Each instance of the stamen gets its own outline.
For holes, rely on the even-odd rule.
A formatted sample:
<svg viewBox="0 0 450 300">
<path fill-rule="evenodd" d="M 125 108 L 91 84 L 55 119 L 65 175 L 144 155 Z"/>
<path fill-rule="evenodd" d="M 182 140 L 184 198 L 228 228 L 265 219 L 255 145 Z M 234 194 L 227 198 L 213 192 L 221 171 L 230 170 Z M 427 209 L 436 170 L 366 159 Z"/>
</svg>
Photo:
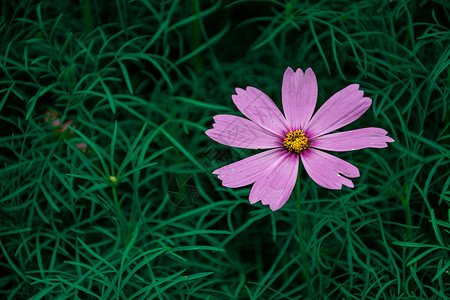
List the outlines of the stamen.
<svg viewBox="0 0 450 300">
<path fill-rule="evenodd" d="M 309 146 L 308 139 L 302 130 L 292 131 L 293 130 L 289 131 L 284 140 L 283 146 L 289 151 L 299 153 L 300 151 L 304 150 Z"/>
</svg>

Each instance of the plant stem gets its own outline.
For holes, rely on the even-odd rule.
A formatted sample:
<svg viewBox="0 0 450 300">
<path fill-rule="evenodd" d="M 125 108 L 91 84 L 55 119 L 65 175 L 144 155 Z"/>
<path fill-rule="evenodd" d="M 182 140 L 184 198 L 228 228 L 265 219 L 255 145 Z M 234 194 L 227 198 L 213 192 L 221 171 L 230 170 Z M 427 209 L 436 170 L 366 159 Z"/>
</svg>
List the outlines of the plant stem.
<svg viewBox="0 0 450 300">
<path fill-rule="evenodd" d="M 117 214 L 119 218 L 119 222 L 121 230 L 122 238 L 124 242 L 125 245 L 127 242 L 128 227 L 124 216 L 120 208 L 120 205 L 118 199 L 115 185 L 112 186 L 113 199 L 116 211 Z"/>
<path fill-rule="evenodd" d="M 301 206 L 300 179 L 301 181 L 300 175 L 301 171 L 299 168 L 299 172 L 296 184 L 297 204 L 297 224 L 299 243 L 301 259 L 301 262 L 303 267 L 303 271 L 306 279 L 308 290 L 308 299 L 313 299 L 312 296 L 313 293 L 312 288 L 310 277 L 309 270 L 307 266 L 307 262 L 308 262 L 305 251 L 302 231 L 301 222 Z"/>
<path fill-rule="evenodd" d="M 411 213 L 410 200 L 408 196 L 409 190 L 409 185 L 407 185 L 405 189 L 405 195 L 400 195 L 400 199 L 405 213 L 405 217 L 407 226 L 407 241 L 412 241 L 412 218 Z"/>
</svg>

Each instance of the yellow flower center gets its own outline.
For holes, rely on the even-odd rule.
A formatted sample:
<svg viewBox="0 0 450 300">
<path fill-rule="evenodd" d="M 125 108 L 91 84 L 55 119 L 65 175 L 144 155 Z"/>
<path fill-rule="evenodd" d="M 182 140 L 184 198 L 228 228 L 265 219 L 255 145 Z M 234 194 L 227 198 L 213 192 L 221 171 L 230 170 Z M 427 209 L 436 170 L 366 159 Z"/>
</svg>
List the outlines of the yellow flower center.
<svg viewBox="0 0 450 300">
<path fill-rule="evenodd" d="M 304 150 L 309 146 L 308 142 L 308 138 L 307 138 L 302 130 L 293 131 L 291 130 L 286 136 L 283 144 L 286 149 L 291 152 L 295 152 L 298 153 L 303 150 Z"/>
</svg>

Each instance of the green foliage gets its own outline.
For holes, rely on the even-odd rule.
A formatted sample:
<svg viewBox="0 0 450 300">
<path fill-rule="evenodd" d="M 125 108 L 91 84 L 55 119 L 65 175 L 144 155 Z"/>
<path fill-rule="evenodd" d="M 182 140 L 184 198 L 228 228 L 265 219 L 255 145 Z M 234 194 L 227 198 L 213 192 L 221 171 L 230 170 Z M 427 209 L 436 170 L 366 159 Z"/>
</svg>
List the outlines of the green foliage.
<svg viewBox="0 0 450 300">
<path fill-rule="evenodd" d="M 308 299 L 450 299 L 450 209 L 450 142 L 450 6 L 446 0 L 402 1 L 221 1 L 89 0 L 71 1 L 2 1 L 0 28 L 0 264 L 0 298 L 13 299 Z M 370 149 L 338 155 L 359 167 L 362 176 L 355 180 L 355 188 L 333 191 L 319 187 L 301 172 L 302 234 L 305 257 L 300 256 L 295 193 L 283 208 L 273 213 L 267 206 L 248 204 L 249 187 L 237 189 L 224 188 L 211 171 L 246 156 L 248 152 L 219 145 L 203 134 L 216 114 L 237 112 L 230 97 L 236 87 L 255 86 L 265 91 L 280 105 L 281 78 L 286 67 L 313 68 L 319 81 L 319 104 L 348 84 L 357 83 L 373 101 L 370 111 L 351 127 L 374 126 L 385 128 L 396 141 L 385 149 Z M 54 111 L 61 123 L 55 127 L 46 112 Z M 71 121 L 63 131 L 61 124 Z"/>
</svg>

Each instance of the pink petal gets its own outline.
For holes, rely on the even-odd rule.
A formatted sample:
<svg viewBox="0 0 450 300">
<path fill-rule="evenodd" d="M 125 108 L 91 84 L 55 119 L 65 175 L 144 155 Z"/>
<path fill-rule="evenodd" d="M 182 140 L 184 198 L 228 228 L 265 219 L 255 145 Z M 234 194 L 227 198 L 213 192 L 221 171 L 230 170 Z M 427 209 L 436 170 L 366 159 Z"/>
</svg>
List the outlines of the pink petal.
<svg viewBox="0 0 450 300">
<path fill-rule="evenodd" d="M 282 86 L 282 94 L 283 110 L 291 130 L 298 130 L 305 127 L 311 118 L 315 108 L 318 92 L 317 81 L 314 73 L 311 68 L 307 68 L 305 75 L 301 69 L 297 69 L 295 73 L 289 66 L 284 74 Z"/>
<path fill-rule="evenodd" d="M 78 143 L 80 144 L 76 144 L 75 147 L 79 149 L 80 149 L 81 152 L 85 153 L 87 149 L 87 144 L 85 143 Z"/>
<path fill-rule="evenodd" d="M 388 133 L 384 129 L 371 127 L 369 128 L 364 128 L 348 131 L 329 134 L 324 135 L 317 138 L 311 143 L 311 147 L 312 147 L 324 150 L 335 151 L 348 151 L 357 150 L 365 148 L 384 148 L 388 146 L 386 142 L 394 142 L 394 140 L 386 135 Z"/>
<path fill-rule="evenodd" d="M 314 182 L 323 187 L 331 189 L 341 189 L 343 184 L 352 188 L 354 187 L 353 182 L 345 177 L 343 176 L 352 177 L 359 177 L 360 175 L 358 168 L 347 162 L 334 156 L 319 150 L 309 148 L 300 152 L 302 162 L 307 172 Z"/>
<path fill-rule="evenodd" d="M 218 174 L 218 178 L 222 180 L 222 185 L 227 187 L 234 188 L 240 187 L 254 183 L 261 174 L 264 171 L 286 152 L 282 149 L 272 149 L 257 154 L 238 161 L 220 168 L 214 171 L 213 174 Z"/>
<path fill-rule="evenodd" d="M 62 129 L 65 131 L 68 127 L 69 126 L 70 126 L 73 121 L 71 118 L 70 120 L 69 120 L 66 122 L 62 124 Z"/>
<path fill-rule="evenodd" d="M 210 129 L 205 132 L 210 138 L 222 144 L 234 147 L 253 149 L 265 149 L 278 147 L 282 146 L 276 141 L 281 141 L 280 138 L 257 125 L 251 121 L 241 117 L 230 115 L 216 115 L 214 119 L 213 129 Z"/>
<path fill-rule="evenodd" d="M 236 88 L 237 95 L 232 95 L 233 101 L 239 110 L 247 117 L 258 125 L 275 134 L 282 135 L 287 129 L 287 124 L 286 120 L 278 108 L 270 98 L 258 89 L 248 86 L 246 90 Z"/>
<path fill-rule="evenodd" d="M 62 133 L 66 131 L 73 121 L 73 119 L 71 119 L 61 125 L 61 128 L 60 128 L 56 130 L 55 131 L 55 132 L 60 133 Z M 70 130 L 69 134 L 73 134 L 73 132 L 74 131 Z"/>
<path fill-rule="evenodd" d="M 370 106 L 372 101 L 367 97 L 363 97 L 363 91 L 359 90 L 359 85 L 354 84 L 348 86 L 335 94 L 322 105 L 312 118 L 305 128 L 308 138 L 313 138 L 330 132 L 338 129 L 358 119 Z"/>
<path fill-rule="evenodd" d="M 47 110 L 45 113 L 44 121 L 47 122 L 51 120 L 57 119 L 58 115 L 57 113 L 53 111 Z M 57 126 L 56 124 L 55 126 Z"/>
<path fill-rule="evenodd" d="M 251 190 L 249 197 L 250 202 L 253 204 L 261 200 L 264 205 L 269 205 L 272 211 L 274 211 L 282 207 L 288 200 L 291 194 L 297 179 L 299 160 L 299 156 L 290 152 L 284 152 L 286 153 L 282 156 L 265 170 L 256 181 Z"/>
</svg>

